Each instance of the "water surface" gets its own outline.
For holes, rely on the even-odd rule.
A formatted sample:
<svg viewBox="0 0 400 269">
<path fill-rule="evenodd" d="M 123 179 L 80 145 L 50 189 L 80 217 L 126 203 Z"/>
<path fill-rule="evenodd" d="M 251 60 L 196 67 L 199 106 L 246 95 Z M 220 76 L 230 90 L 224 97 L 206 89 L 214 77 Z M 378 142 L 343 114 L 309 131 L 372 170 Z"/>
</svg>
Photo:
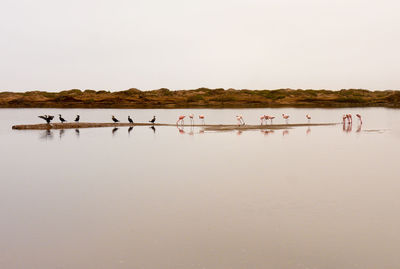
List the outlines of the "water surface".
<svg viewBox="0 0 400 269">
<path fill-rule="evenodd" d="M 398 251 L 400 247 L 400 170 L 398 166 L 398 154 L 400 150 L 400 110 L 369 108 L 365 109 L 212 109 L 192 110 L 44 109 L 0 109 L 1 180 L 0 199 L 0 268 L 220 268 L 396 268 L 400 266 Z M 12 130 L 10 125 L 41 122 L 36 115 L 60 113 L 70 121 L 79 113 L 82 121 L 108 122 L 112 114 L 125 121 L 128 114 L 141 123 L 157 115 L 157 122 L 174 123 L 181 114 L 204 114 L 209 124 L 236 123 L 235 114 L 242 114 L 247 124 L 258 124 L 260 114 L 277 115 L 275 123 L 284 123 L 279 114 L 290 114 L 290 123 L 305 123 L 305 114 L 311 114 L 313 122 L 339 122 L 343 113 L 362 113 L 364 122 L 361 127 L 355 118 L 352 128 L 341 126 L 301 127 L 287 130 L 230 132 L 203 132 L 201 128 L 149 127 L 91 129 L 38 131 Z"/>
</svg>

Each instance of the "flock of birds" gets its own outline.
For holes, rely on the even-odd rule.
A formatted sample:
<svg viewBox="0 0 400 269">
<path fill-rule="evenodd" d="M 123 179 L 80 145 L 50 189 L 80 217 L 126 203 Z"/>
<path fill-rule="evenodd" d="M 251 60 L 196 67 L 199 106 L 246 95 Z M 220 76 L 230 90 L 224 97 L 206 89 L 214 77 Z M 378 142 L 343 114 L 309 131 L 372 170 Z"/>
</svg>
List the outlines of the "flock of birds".
<svg viewBox="0 0 400 269">
<path fill-rule="evenodd" d="M 261 125 L 268 123 L 269 120 L 272 125 L 275 116 L 265 115 L 260 116 Z M 342 118 L 343 124 L 352 124 L 352 114 L 344 114 Z M 54 118 L 54 116 L 48 115 L 42 115 L 38 117 L 44 120 L 49 124 Z M 176 125 L 184 125 L 184 120 L 187 115 L 180 115 L 177 120 Z M 239 125 L 246 125 L 242 115 L 236 115 L 236 119 Z M 288 114 L 282 114 L 282 117 L 285 121 L 287 125 L 290 117 Z M 199 115 L 198 117 L 201 121 L 204 126 L 205 124 L 205 115 Z M 194 124 L 194 114 L 189 114 L 189 118 L 192 126 Z M 115 123 L 121 122 L 112 114 L 111 120 Z M 67 122 L 59 113 L 59 119 L 61 123 Z M 148 122 L 154 124 L 156 120 L 156 116 L 152 116 L 154 117 Z M 133 119 L 128 115 L 128 122 L 132 124 L 134 123 Z M 362 125 L 362 119 L 360 114 L 356 114 L 356 116 L 359 120 Z M 75 122 L 80 122 L 80 115 L 76 115 Z M 310 123 L 311 117 L 308 113 L 306 118 Z"/>
<path fill-rule="evenodd" d="M 49 125 L 51 122 L 54 118 L 54 116 L 50 115 L 42 115 L 38 117 L 46 121 Z M 68 122 L 61 116 L 63 115 L 59 114 L 59 119 L 61 123 Z M 116 123 L 120 122 L 113 114 L 111 118 L 114 123 Z M 80 121 L 80 115 L 76 115 L 76 117 L 74 121 L 77 123 Z M 128 122 L 132 124 L 134 123 L 132 118 L 128 115 Z M 156 120 L 156 118 L 154 115 L 153 117 L 149 122 L 154 124 Z"/>
</svg>

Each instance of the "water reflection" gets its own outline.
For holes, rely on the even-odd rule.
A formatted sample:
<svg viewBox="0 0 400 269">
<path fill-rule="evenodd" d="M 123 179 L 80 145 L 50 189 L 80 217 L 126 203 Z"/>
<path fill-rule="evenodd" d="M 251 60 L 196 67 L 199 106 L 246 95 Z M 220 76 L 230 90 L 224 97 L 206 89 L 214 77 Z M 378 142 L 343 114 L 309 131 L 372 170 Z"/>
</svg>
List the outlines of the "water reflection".
<svg viewBox="0 0 400 269">
<path fill-rule="evenodd" d="M 131 127 L 128 128 L 128 134 L 130 134 L 130 133 L 133 129 L 132 125 Z"/>
<path fill-rule="evenodd" d="M 306 135 L 309 135 L 311 133 L 311 129 L 309 126 L 306 131 Z"/>
<path fill-rule="evenodd" d="M 60 129 L 59 134 L 59 138 L 61 141 L 63 134 L 64 136 L 65 130 L 64 129 Z"/>
<path fill-rule="evenodd" d="M 350 122 L 348 122 L 347 126 L 345 121 L 343 121 L 343 128 L 342 130 L 347 133 L 350 133 L 352 130 L 352 123 Z"/>
<path fill-rule="evenodd" d="M 177 126 L 178 130 L 180 134 L 185 134 L 184 128 L 182 127 Z"/>
<path fill-rule="evenodd" d="M 188 134 L 191 136 L 195 135 L 194 134 L 194 129 L 192 125 L 190 128 L 190 130 Z"/>
<path fill-rule="evenodd" d="M 356 132 L 359 133 L 361 132 L 362 123 L 360 123 L 357 128 Z"/>
<path fill-rule="evenodd" d="M 283 130 L 282 132 L 282 136 L 287 136 L 289 134 L 289 130 Z"/>
<path fill-rule="evenodd" d="M 153 130 L 153 133 L 156 133 L 156 128 L 154 126 L 150 126 L 152 127 L 148 127 Z"/>
<path fill-rule="evenodd" d="M 114 136 L 116 132 L 117 132 L 119 128 L 116 127 L 112 129 L 112 135 Z"/>
<path fill-rule="evenodd" d="M 266 136 L 270 134 L 273 134 L 274 132 L 274 130 L 261 130 L 261 134 L 262 133 Z"/>
<path fill-rule="evenodd" d="M 50 129 L 46 129 L 48 130 L 43 131 L 40 136 L 40 139 L 44 139 L 45 140 L 49 139 L 53 139 L 53 134 L 51 130 Z"/>
<path fill-rule="evenodd" d="M 80 130 L 79 129 L 75 129 L 75 133 L 78 138 L 80 135 Z"/>
</svg>

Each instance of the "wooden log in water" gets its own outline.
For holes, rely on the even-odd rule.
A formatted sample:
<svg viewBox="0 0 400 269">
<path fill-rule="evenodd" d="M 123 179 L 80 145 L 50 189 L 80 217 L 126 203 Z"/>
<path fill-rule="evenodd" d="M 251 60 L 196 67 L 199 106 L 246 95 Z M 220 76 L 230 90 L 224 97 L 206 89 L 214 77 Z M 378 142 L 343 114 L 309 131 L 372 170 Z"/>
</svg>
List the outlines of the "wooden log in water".
<svg viewBox="0 0 400 269">
<path fill-rule="evenodd" d="M 260 129 L 284 129 L 296 127 L 321 126 L 330 126 L 339 124 L 337 123 L 312 123 L 290 124 L 281 124 L 259 125 L 226 125 L 222 124 L 206 125 L 188 125 L 190 124 L 182 125 L 171 124 L 157 123 L 154 124 L 150 123 L 136 123 L 132 124 L 128 123 L 92 123 L 84 122 L 74 123 L 62 123 L 40 124 L 20 125 L 16 125 L 12 126 L 12 129 L 19 130 L 35 130 L 58 129 L 72 129 L 89 128 L 116 127 L 151 126 L 164 126 L 177 127 L 175 126 L 184 127 L 201 127 L 206 130 L 213 131 L 245 130 Z"/>
</svg>

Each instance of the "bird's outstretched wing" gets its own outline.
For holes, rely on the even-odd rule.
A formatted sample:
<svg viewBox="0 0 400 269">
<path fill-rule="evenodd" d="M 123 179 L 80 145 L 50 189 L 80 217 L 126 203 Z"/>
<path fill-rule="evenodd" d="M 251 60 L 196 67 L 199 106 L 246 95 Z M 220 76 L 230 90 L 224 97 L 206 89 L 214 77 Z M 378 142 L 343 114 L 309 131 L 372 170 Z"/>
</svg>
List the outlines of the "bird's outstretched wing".
<svg viewBox="0 0 400 269">
<path fill-rule="evenodd" d="M 54 119 L 54 116 L 48 116 L 49 119 L 52 120 Z"/>
<path fill-rule="evenodd" d="M 40 118 L 44 120 L 48 120 L 47 119 L 46 117 L 41 115 L 42 116 L 37 116 Z"/>
</svg>

